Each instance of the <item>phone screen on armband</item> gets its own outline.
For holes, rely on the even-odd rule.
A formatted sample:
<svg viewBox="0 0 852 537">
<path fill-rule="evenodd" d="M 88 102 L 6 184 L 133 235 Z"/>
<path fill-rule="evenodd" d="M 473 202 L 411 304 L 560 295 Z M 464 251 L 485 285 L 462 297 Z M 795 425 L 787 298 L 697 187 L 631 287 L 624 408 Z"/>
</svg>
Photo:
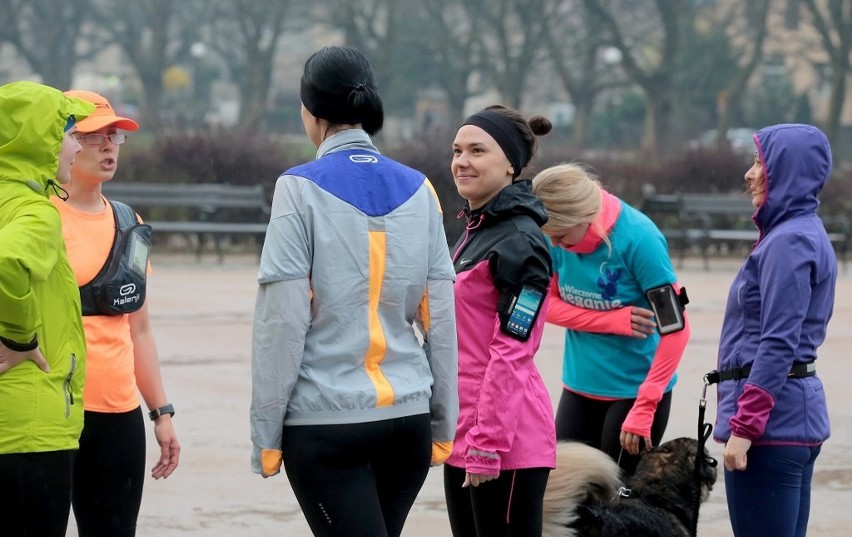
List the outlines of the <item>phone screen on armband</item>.
<svg viewBox="0 0 852 537">
<path fill-rule="evenodd" d="M 672 286 L 670 284 L 646 291 L 646 296 L 653 311 L 657 325 L 658 332 L 663 335 L 678 331 L 684 329 L 684 321 L 679 301 Z"/>
<path fill-rule="evenodd" d="M 526 340 L 529 336 L 533 325 L 541 307 L 544 296 L 542 292 L 534 288 L 527 286 L 523 286 L 519 295 L 515 297 L 509 308 L 507 317 L 503 327 L 504 331 L 522 340 Z"/>
<path fill-rule="evenodd" d="M 131 233 L 129 239 L 130 239 L 129 250 L 129 266 L 132 270 L 141 275 L 146 275 L 147 269 L 150 246 L 146 241 L 134 233 Z"/>
</svg>

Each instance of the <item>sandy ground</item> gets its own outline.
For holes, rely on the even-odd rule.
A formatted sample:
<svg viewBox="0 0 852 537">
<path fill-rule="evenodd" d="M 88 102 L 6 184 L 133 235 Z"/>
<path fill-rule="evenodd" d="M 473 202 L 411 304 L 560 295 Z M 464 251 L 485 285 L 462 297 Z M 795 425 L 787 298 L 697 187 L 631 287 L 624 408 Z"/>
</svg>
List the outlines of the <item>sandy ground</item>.
<svg viewBox="0 0 852 537">
<path fill-rule="evenodd" d="M 167 391 L 177 410 L 174 423 L 183 448 L 180 467 L 167 481 L 147 479 L 137 533 L 142 537 L 282 536 L 307 536 L 311 535 L 284 475 L 265 480 L 249 470 L 250 335 L 255 287 L 256 262 L 252 257 L 231 256 L 220 266 L 211 259 L 196 264 L 190 257 L 154 255 L 149 297 Z M 819 372 L 828 393 L 833 435 L 824 447 L 816 466 L 809 536 L 826 537 L 849 536 L 852 523 L 852 429 L 852 362 L 847 361 L 852 342 L 852 275 L 843 273 L 839 279 L 835 314 L 829 329 L 829 338 L 820 351 Z M 714 259 L 710 271 L 701 270 L 698 260 L 689 260 L 679 274 L 692 299 L 688 310 L 694 332 L 679 372 L 667 438 L 696 435 L 697 407 L 705 373 L 713 368 L 727 290 L 739 261 Z M 433 468 L 409 516 L 404 537 L 435 537 L 451 535 L 444 508 L 441 470 Z M 560 389 L 562 330 L 549 325 L 537 361 L 555 401 Z M 698 534 L 704 537 L 730 536 L 722 477 L 701 512 Z M 707 420 L 715 420 L 715 391 L 709 391 Z M 149 427 L 149 467 L 153 465 L 157 447 Z M 721 460 L 721 447 L 710 442 L 711 453 Z M 67 535 L 77 537 L 72 518 Z"/>
</svg>

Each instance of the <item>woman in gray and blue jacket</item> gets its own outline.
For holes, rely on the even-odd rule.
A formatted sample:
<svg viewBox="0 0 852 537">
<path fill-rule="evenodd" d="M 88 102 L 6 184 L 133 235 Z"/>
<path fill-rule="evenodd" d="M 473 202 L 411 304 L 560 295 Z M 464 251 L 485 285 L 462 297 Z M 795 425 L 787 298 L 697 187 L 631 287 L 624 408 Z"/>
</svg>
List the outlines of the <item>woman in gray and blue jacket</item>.
<svg viewBox="0 0 852 537">
<path fill-rule="evenodd" d="M 821 380 L 815 375 L 817 350 L 826 337 L 826 329 L 833 309 L 838 262 L 818 214 L 818 196 L 831 171 L 831 152 L 827 138 L 818 128 L 809 125 L 787 124 L 764 128 L 755 134 L 756 149 L 754 163 L 744 177 L 756 211 L 753 218 L 759 229 L 759 240 L 731 285 L 722 329 L 718 360 L 718 409 L 715 439 L 726 444 L 724 452 L 726 493 L 733 530 L 736 537 L 750 536 L 797 537 L 806 535 L 810 505 L 810 490 L 815 460 L 830 432 L 826 401 Z"/>
<path fill-rule="evenodd" d="M 266 477 L 277 474 L 282 463 L 313 534 L 325 536 L 397 536 L 432 464 L 440 464 L 450 455 L 458 413 L 456 336 L 453 291 L 455 273 L 447 247 L 438 199 L 425 175 L 380 155 L 369 137 L 381 129 L 384 113 L 369 63 L 357 50 L 328 46 L 307 59 L 301 83 L 302 118 L 307 135 L 318 148 L 316 161 L 290 169 L 278 179 L 258 276 L 259 286 L 253 327 L 251 428 L 253 445 L 252 469 Z"/>
</svg>

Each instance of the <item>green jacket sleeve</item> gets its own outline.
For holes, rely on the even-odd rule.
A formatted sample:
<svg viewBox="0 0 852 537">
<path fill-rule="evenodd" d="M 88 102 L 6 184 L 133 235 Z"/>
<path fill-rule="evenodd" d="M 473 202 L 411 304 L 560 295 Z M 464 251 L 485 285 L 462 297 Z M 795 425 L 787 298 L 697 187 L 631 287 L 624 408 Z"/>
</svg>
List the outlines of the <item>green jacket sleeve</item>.
<svg viewBox="0 0 852 537">
<path fill-rule="evenodd" d="M 59 249 L 64 248 L 59 214 L 46 198 L 43 203 L 27 204 L 19 209 L 19 213 L 0 229 L 0 336 L 17 343 L 27 343 L 33 340 L 42 316 L 33 290 L 33 283 L 47 280 L 57 261 Z"/>
</svg>

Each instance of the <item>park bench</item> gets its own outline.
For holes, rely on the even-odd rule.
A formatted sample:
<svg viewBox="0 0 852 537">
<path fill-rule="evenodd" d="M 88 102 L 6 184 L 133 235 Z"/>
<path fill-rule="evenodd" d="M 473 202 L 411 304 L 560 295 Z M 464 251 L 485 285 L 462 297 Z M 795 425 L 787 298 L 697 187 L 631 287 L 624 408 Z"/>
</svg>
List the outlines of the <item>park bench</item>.
<svg viewBox="0 0 852 537">
<path fill-rule="evenodd" d="M 646 189 L 641 210 L 658 225 L 670 245 L 670 249 L 677 251 L 678 263 L 682 267 L 685 255 L 696 247 L 700 253 L 705 269 L 709 269 L 709 257 L 711 250 L 722 251 L 734 251 L 738 247 L 746 246 L 750 249 L 758 239 L 758 232 L 751 218 L 755 212 L 750 196 L 702 193 L 658 194 Z M 846 270 L 846 261 L 852 229 L 849 218 L 843 215 L 833 216 L 821 216 L 838 258 Z"/>
<path fill-rule="evenodd" d="M 103 184 L 103 193 L 107 198 L 127 203 L 152 227 L 156 237 L 165 234 L 184 234 L 195 238 L 196 258 L 200 261 L 206 238 L 211 238 L 220 263 L 224 257 L 222 242 L 223 237 L 235 235 L 251 236 L 259 249 L 265 236 L 270 214 L 270 207 L 262 185 L 235 185 L 216 183 L 133 183 L 108 182 Z"/>
</svg>

